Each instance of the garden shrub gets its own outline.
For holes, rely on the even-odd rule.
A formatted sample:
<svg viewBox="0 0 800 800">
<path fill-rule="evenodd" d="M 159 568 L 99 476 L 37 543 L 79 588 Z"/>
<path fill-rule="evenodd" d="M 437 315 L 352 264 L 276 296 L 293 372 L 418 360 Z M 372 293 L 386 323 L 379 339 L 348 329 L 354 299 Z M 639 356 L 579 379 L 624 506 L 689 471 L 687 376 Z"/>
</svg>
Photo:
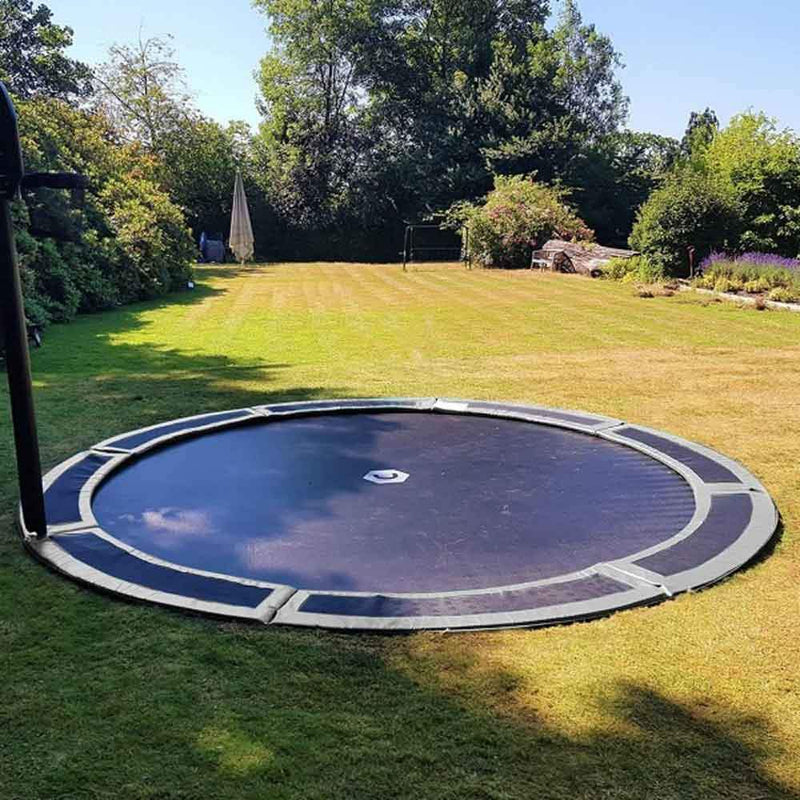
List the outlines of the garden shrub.
<svg viewBox="0 0 800 800">
<path fill-rule="evenodd" d="M 656 190 L 640 210 L 630 238 L 631 246 L 662 266 L 667 274 L 678 276 L 688 274 L 688 246 L 694 246 L 699 257 L 706 255 L 716 247 L 725 246 L 736 240 L 738 221 L 738 206 L 732 193 L 709 175 L 686 169 L 670 177 L 664 186 Z"/>
<path fill-rule="evenodd" d="M 603 277 L 608 279 L 621 281 L 627 283 L 656 284 L 662 283 L 666 276 L 662 265 L 653 261 L 645 256 L 639 255 L 628 258 L 613 258 L 603 268 Z"/>
<path fill-rule="evenodd" d="M 621 281 L 631 272 L 635 272 L 637 268 L 637 262 L 635 258 L 625 259 L 627 258 L 613 258 L 602 267 L 602 277 L 609 280 Z"/>
<path fill-rule="evenodd" d="M 719 277 L 715 282 L 713 287 L 715 291 L 722 293 L 729 293 L 737 291 L 736 286 L 729 278 L 723 277 Z"/>
<path fill-rule="evenodd" d="M 470 237 L 470 247 L 474 257 L 488 266 L 518 268 L 530 266 L 532 252 L 554 238 L 575 242 L 591 242 L 595 235 L 565 203 L 567 195 L 565 191 L 537 182 L 531 177 L 519 175 L 510 177 L 496 176 L 494 189 L 486 198 L 483 204 L 457 203 L 447 213 L 447 224 L 454 228 L 468 228 Z"/>
<path fill-rule="evenodd" d="M 786 303 L 796 303 L 800 302 L 800 287 L 796 288 L 776 287 L 769 292 L 768 299 L 772 301 Z"/>
<path fill-rule="evenodd" d="M 743 291 L 753 294 L 764 294 L 776 290 L 785 290 L 789 295 L 800 293 L 800 261 L 764 253 L 746 253 L 740 256 L 730 255 L 723 253 L 712 253 L 700 265 L 701 275 L 693 284 L 698 287 L 723 291 L 720 286 L 726 286 L 725 291 Z"/>
<path fill-rule="evenodd" d="M 658 263 L 644 256 L 638 256 L 636 259 L 637 265 L 636 276 L 639 281 L 650 284 L 657 284 L 663 282 L 666 276 L 664 268 L 662 263 Z"/>
<path fill-rule="evenodd" d="M 195 248 L 181 211 L 158 185 L 155 162 L 136 147 L 118 144 L 103 117 L 73 108 L 61 101 L 41 99 L 17 102 L 23 150 L 28 171 L 80 172 L 90 179 L 83 205 L 73 208 L 66 193 L 43 191 L 25 194 L 25 203 L 15 203 L 14 215 L 27 317 L 38 324 L 72 319 L 78 312 L 93 311 L 132 301 L 157 296 L 182 286 L 190 277 Z"/>
<path fill-rule="evenodd" d="M 745 291 L 752 294 L 759 294 L 768 292 L 772 288 L 769 280 L 764 277 L 759 277 L 746 282 L 744 286 Z"/>
</svg>

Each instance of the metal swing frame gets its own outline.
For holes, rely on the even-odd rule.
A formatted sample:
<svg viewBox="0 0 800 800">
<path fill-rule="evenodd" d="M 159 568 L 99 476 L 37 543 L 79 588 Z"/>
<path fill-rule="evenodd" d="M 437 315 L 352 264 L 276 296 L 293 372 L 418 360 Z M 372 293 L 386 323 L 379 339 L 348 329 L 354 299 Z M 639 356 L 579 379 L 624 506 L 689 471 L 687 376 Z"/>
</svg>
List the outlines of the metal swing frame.
<svg viewBox="0 0 800 800">
<path fill-rule="evenodd" d="M 403 271 L 407 271 L 408 264 L 415 261 L 415 252 L 426 251 L 455 251 L 456 247 L 427 247 L 415 248 L 414 235 L 417 230 L 426 230 L 433 229 L 441 231 L 442 229 L 439 225 L 433 224 L 408 224 L 405 230 L 403 250 Z M 470 242 L 470 233 L 469 228 L 464 228 L 462 244 L 458 260 L 466 262 L 467 267 L 471 269 L 472 265 Z"/>
</svg>

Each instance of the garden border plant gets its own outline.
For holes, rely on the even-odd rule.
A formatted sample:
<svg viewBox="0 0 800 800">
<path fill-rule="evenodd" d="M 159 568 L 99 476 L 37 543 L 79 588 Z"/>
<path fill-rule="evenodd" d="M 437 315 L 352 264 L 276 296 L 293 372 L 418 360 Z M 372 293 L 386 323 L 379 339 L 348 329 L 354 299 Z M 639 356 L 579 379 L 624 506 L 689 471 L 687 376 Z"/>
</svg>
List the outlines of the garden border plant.
<svg viewBox="0 0 800 800">
<path fill-rule="evenodd" d="M 792 304 L 800 302 L 800 261 L 766 253 L 745 253 L 739 256 L 716 252 L 706 258 L 700 266 L 700 275 L 691 284 L 696 288 L 710 290 L 721 293 L 761 297 L 769 301 Z"/>
</svg>

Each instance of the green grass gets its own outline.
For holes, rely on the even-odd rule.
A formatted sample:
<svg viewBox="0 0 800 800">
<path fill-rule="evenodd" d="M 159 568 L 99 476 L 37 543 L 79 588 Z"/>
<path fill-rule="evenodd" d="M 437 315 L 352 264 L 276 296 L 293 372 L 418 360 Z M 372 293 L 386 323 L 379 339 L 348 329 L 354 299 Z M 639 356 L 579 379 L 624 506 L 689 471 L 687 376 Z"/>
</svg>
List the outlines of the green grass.
<svg viewBox="0 0 800 800">
<path fill-rule="evenodd" d="M 48 330 L 44 349 L 33 355 L 43 454 L 47 467 L 114 433 L 184 415 L 290 399 L 385 395 L 453 396 L 518 400 L 593 411 L 661 428 L 719 449 L 748 465 L 766 484 L 784 515 L 783 538 L 770 557 L 712 590 L 587 624 L 533 631 L 379 637 L 225 624 L 108 599 L 53 575 L 25 555 L 12 527 L 15 487 L 6 388 L 0 395 L 0 792 L 2 800 L 158 800 L 446 798 L 544 799 L 800 798 L 800 316 L 778 312 L 761 313 L 683 296 L 642 300 L 618 284 L 566 276 L 425 267 L 404 275 L 398 267 L 315 264 L 243 269 L 201 269 L 196 292 L 95 316 Z"/>
</svg>

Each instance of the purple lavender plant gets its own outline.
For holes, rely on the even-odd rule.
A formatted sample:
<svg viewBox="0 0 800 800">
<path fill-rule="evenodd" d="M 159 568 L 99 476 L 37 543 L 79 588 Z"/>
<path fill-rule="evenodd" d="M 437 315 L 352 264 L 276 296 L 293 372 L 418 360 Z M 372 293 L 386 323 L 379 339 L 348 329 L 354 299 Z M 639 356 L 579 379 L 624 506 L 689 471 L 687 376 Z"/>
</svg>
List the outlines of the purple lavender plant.
<svg viewBox="0 0 800 800">
<path fill-rule="evenodd" d="M 739 265 L 746 266 L 757 266 L 787 269 L 796 272 L 800 272 L 800 261 L 796 259 L 787 258 L 772 254 L 753 252 L 741 254 L 736 260 Z"/>
<path fill-rule="evenodd" d="M 699 269 L 702 274 L 715 264 L 722 262 L 731 262 L 735 260 L 735 257 L 727 255 L 725 252 L 714 251 L 699 264 Z"/>
<path fill-rule="evenodd" d="M 705 273 L 715 265 L 725 263 L 737 267 L 755 267 L 785 269 L 800 274 L 800 260 L 788 258 L 773 254 L 754 252 L 745 253 L 739 256 L 722 252 L 713 252 L 700 263 L 700 273 Z"/>
</svg>

